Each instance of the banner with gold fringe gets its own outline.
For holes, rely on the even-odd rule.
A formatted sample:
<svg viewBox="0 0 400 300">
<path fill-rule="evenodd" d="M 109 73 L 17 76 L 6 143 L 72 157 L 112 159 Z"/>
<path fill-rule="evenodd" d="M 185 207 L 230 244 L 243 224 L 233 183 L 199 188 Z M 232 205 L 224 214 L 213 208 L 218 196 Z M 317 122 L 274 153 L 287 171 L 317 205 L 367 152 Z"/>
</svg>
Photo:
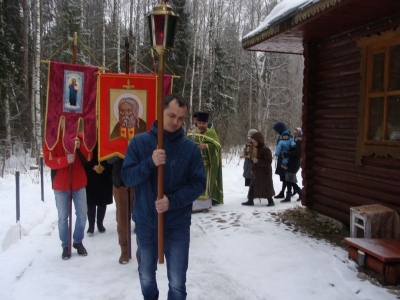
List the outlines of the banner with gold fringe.
<svg viewBox="0 0 400 300">
<path fill-rule="evenodd" d="M 99 146 L 98 157 L 99 161 L 107 159 L 113 156 L 125 157 L 126 149 L 131 139 L 136 135 L 142 132 L 149 130 L 156 117 L 157 81 L 157 76 L 152 74 L 127 74 L 105 73 L 99 73 L 98 80 L 98 122 L 99 120 L 98 141 Z M 172 89 L 172 75 L 164 75 L 164 95 L 171 93 Z"/>
<path fill-rule="evenodd" d="M 82 137 L 82 141 L 85 145 L 87 149 L 92 150 L 96 142 L 96 105 L 97 77 L 98 67 L 80 65 L 57 62 L 50 62 L 49 67 L 47 98 L 45 118 L 45 130 L 44 139 L 47 146 L 50 150 L 54 148 L 60 138 L 61 138 L 65 150 L 69 153 L 73 153 L 75 145 L 73 140 L 78 134 L 79 129 L 83 132 Z M 61 137 L 60 136 L 60 128 L 65 128 Z"/>
</svg>

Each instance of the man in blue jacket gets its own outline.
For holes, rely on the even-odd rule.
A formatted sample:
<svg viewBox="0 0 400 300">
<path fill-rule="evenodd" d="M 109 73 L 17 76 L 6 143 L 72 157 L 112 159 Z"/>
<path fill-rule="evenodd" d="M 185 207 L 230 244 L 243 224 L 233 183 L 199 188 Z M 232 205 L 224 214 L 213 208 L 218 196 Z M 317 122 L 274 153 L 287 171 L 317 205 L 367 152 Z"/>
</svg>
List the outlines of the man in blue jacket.
<svg viewBox="0 0 400 300">
<path fill-rule="evenodd" d="M 157 242 L 157 231 L 158 213 L 164 213 L 164 251 L 166 259 L 169 284 L 168 299 L 186 299 L 186 274 L 188 266 L 192 204 L 204 191 L 206 187 L 206 180 L 202 157 L 198 146 L 191 140 L 185 137 L 182 126 L 188 110 L 188 105 L 180 96 L 172 94 L 165 97 L 164 102 L 164 149 L 157 149 L 157 138 L 158 132 L 157 121 L 153 123 L 150 131 L 137 135 L 131 140 L 126 153 L 122 169 L 122 177 L 126 186 L 134 186 L 135 199 L 133 213 L 138 251 L 139 276 L 144 299 L 158 299 L 159 293 L 156 280 L 157 259 L 158 255 Z M 164 165 L 164 195 L 163 199 L 157 199 L 157 169 L 158 165 Z"/>
</svg>

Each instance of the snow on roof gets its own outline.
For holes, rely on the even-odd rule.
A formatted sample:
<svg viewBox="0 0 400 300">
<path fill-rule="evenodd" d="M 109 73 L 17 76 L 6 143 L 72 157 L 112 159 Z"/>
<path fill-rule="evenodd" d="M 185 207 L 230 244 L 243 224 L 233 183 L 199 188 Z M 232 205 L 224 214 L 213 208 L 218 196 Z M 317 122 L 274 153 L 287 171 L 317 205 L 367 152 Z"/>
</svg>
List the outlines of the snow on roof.
<svg viewBox="0 0 400 300">
<path fill-rule="evenodd" d="M 244 36 L 243 39 L 244 40 L 248 39 L 256 35 L 265 30 L 272 25 L 279 22 L 283 19 L 287 18 L 289 16 L 294 15 L 306 8 L 322 0 L 284 0 L 277 4 L 259 26 Z"/>
</svg>

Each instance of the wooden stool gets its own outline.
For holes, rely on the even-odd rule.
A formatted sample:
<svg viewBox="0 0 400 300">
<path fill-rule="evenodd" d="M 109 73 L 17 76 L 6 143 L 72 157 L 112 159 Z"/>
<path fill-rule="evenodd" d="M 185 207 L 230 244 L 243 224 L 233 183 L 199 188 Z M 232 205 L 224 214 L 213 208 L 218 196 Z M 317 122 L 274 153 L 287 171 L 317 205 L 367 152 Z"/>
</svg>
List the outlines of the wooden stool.
<svg viewBox="0 0 400 300">
<path fill-rule="evenodd" d="M 355 238 L 359 237 L 358 236 L 358 229 L 359 229 L 363 230 L 363 234 L 362 237 L 365 237 L 365 224 L 366 218 L 365 220 L 365 215 L 360 214 L 359 212 L 352 208 L 350 208 L 350 237 Z"/>
<path fill-rule="evenodd" d="M 379 204 L 373 204 L 369 205 L 366 205 L 350 208 L 350 233 L 351 237 L 356 238 L 360 237 L 365 238 L 389 238 L 400 239 L 400 220 L 399 216 L 395 210 Z M 361 234 L 360 230 L 363 230 L 363 234 Z"/>
</svg>

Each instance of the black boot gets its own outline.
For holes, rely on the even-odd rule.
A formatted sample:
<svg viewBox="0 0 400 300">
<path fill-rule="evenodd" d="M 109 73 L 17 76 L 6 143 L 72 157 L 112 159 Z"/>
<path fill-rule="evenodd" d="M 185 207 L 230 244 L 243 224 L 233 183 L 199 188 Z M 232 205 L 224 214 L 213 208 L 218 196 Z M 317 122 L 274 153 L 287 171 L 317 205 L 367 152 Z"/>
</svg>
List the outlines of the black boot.
<svg viewBox="0 0 400 300">
<path fill-rule="evenodd" d="M 275 199 L 280 199 L 286 197 L 284 195 L 284 191 L 282 190 L 281 189 L 280 193 L 274 196 Z"/>
<path fill-rule="evenodd" d="M 291 201 L 291 197 L 292 195 L 291 191 L 288 191 L 286 194 L 286 195 L 285 199 L 280 201 L 282 203 L 286 202 L 290 202 Z"/>
<path fill-rule="evenodd" d="M 266 205 L 267 207 L 274 206 L 275 206 L 275 204 L 272 198 L 268 198 L 270 199 L 266 199 L 268 200 L 268 204 Z"/>
<path fill-rule="evenodd" d="M 247 202 L 243 202 L 242 205 L 249 206 L 254 206 L 254 202 L 252 198 L 251 200 L 250 197 Z"/>
<path fill-rule="evenodd" d="M 297 192 L 296 188 L 294 186 L 293 188 L 292 197 L 296 196 Z"/>
<path fill-rule="evenodd" d="M 88 216 L 88 220 L 89 226 L 87 232 L 89 234 L 93 234 L 94 232 L 95 221 L 96 211 L 96 206 L 88 206 L 88 210 L 87 214 Z"/>
<path fill-rule="evenodd" d="M 299 195 L 299 199 L 298 197 L 297 201 L 301 201 L 301 188 L 299 187 L 295 188 L 294 187 L 295 193 L 296 193 Z"/>
<path fill-rule="evenodd" d="M 104 226 L 103 227 L 103 223 L 106 211 L 107 206 L 105 205 L 103 206 L 98 206 L 97 209 L 97 227 L 100 232 L 100 233 L 104 233 L 106 230 Z"/>
</svg>

